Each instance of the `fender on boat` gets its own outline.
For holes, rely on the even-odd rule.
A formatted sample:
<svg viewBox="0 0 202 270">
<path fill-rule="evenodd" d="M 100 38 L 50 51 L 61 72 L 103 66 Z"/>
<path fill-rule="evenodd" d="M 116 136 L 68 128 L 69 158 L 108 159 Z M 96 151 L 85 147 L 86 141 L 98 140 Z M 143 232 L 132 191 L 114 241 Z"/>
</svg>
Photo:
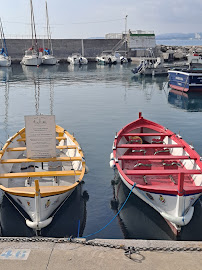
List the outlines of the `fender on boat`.
<svg viewBox="0 0 202 270">
<path fill-rule="evenodd" d="M 190 221 L 193 215 L 194 209 L 194 207 L 190 207 L 189 211 L 186 214 L 186 215 L 180 217 L 176 217 L 168 214 L 164 212 L 160 212 L 160 213 L 164 218 L 173 223 L 177 225 L 182 226 L 187 225 Z"/>
<path fill-rule="evenodd" d="M 89 171 L 89 167 L 88 169 L 87 165 L 85 165 L 85 173 L 86 175 Z"/>
<path fill-rule="evenodd" d="M 26 220 L 26 225 L 31 228 L 34 229 L 40 230 L 41 229 L 47 226 L 52 222 L 53 218 L 54 217 L 49 217 L 49 218 L 43 221 L 39 221 L 38 223 L 35 221 L 31 221 L 27 219 Z"/>
<path fill-rule="evenodd" d="M 110 160 L 110 161 L 109 165 L 110 163 L 110 168 L 114 169 L 115 167 L 115 161 L 114 160 Z"/>
</svg>

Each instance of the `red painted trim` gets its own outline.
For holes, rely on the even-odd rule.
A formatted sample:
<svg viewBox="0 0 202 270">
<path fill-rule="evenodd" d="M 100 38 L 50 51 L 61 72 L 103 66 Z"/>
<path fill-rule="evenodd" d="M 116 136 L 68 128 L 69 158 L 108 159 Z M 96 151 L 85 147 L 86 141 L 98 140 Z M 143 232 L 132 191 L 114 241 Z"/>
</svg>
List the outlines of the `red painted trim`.
<svg viewBox="0 0 202 270">
<path fill-rule="evenodd" d="M 126 137 L 127 136 L 170 136 L 174 134 L 172 133 L 167 132 L 165 133 L 129 133 L 123 134 L 121 135 Z"/>
<path fill-rule="evenodd" d="M 174 85 L 170 84 L 169 84 L 171 88 L 184 92 L 188 92 L 189 90 L 189 88 L 186 88 Z"/>
<path fill-rule="evenodd" d="M 181 144 L 156 144 L 158 143 L 154 144 L 155 143 L 151 144 L 122 144 L 115 146 L 118 148 L 143 148 L 141 149 L 148 148 L 176 148 L 183 147 L 183 145 Z"/>
<path fill-rule="evenodd" d="M 165 155 L 125 155 L 118 157 L 118 160 L 161 160 L 159 161 L 164 160 L 177 160 L 192 159 L 196 159 L 195 157 L 191 158 L 190 156 L 181 156 Z"/>
<path fill-rule="evenodd" d="M 180 173 L 178 176 L 178 194 L 179 196 L 183 196 L 184 194 L 183 186 L 184 182 L 184 173 Z"/>
<path fill-rule="evenodd" d="M 158 175 L 158 176 L 178 174 L 182 173 L 187 174 L 202 174 L 202 172 L 199 170 L 189 170 L 180 168 L 178 169 L 174 169 L 156 170 L 151 169 L 145 170 L 128 170 L 122 171 L 126 174 L 124 175 Z"/>
</svg>

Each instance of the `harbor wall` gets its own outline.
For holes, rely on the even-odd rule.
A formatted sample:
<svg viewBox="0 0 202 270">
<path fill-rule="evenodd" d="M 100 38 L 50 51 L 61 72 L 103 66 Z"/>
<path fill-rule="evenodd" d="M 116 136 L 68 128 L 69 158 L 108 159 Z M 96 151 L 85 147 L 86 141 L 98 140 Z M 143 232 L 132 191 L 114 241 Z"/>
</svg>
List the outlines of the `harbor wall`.
<svg viewBox="0 0 202 270">
<path fill-rule="evenodd" d="M 80 39 L 53 39 L 52 42 L 54 55 L 59 59 L 65 59 L 70 55 L 73 53 L 81 53 L 82 51 L 82 40 Z M 84 48 L 84 55 L 87 57 L 95 57 L 100 54 L 102 53 L 102 51 L 110 50 L 121 40 L 119 39 L 85 39 L 83 40 Z M 13 60 L 18 59 L 22 59 L 26 50 L 32 46 L 32 42 L 31 39 L 7 39 L 6 42 L 9 56 L 10 55 L 12 59 Z M 47 46 L 47 40 L 38 40 L 38 46 L 42 48 L 46 48 Z M 124 46 L 119 50 L 125 50 Z"/>
</svg>

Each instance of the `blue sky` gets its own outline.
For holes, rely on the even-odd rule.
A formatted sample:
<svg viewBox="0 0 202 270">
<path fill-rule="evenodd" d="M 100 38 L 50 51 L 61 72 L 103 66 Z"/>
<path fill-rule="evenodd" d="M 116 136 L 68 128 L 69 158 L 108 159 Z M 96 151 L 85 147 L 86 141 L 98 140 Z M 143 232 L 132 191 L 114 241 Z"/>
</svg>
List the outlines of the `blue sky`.
<svg viewBox="0 0 202 270">
<path fill-rule="evenodd" d="M 202 0 L 123 0 L 102 0 L 98 1 L 88 0 L 47 0 L 48 4 L 49 18 L 51 26 L 52 38 L 78 38 L 101 37 L 108 33 L 120 33 L 124 31 L 125 27 L 125 15 L 128 14 L 127 24 L 129 29 L 134 30 L 154 30 L 156 34 L 183 32 L 181 33 L 198 32 L 202 32 Z M 1 0 L 0 16 L 2 19 L 4 31 L 6 37 L 17 37 L 30 35 L 30 0 Z M 41 36 L 45 34 L 45 0 L 32 0 L 33 2 L 37 34 Z"/>
</svg>

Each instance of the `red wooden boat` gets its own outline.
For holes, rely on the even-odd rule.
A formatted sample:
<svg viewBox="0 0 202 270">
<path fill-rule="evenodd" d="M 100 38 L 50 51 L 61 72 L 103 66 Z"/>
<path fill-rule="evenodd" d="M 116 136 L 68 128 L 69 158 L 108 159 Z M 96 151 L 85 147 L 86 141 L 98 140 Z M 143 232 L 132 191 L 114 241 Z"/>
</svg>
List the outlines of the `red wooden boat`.
<svg viewBox="0 0 202 270">
<path fill-rule="evenodd" d="M 198 198 L 202 195 L 202 165 L 201 158 L 191 145 L 185 142 L 182 138 L 166 128 L 154 122 L 144 119 L 139 112 L 139 119 L 127 125 L 119 131 L 115 138 L 113 145 L 113 152 L 111 156 L 110 166 L 117 168 L 119 174 L 122 180 L 129 189 L 133 188 L 133 192 L 157 211 L 170 223 L 178 230 L 183 226 L 189 223 L 193 215 L 194 209 L 194 204 Z"/>
</svg>

